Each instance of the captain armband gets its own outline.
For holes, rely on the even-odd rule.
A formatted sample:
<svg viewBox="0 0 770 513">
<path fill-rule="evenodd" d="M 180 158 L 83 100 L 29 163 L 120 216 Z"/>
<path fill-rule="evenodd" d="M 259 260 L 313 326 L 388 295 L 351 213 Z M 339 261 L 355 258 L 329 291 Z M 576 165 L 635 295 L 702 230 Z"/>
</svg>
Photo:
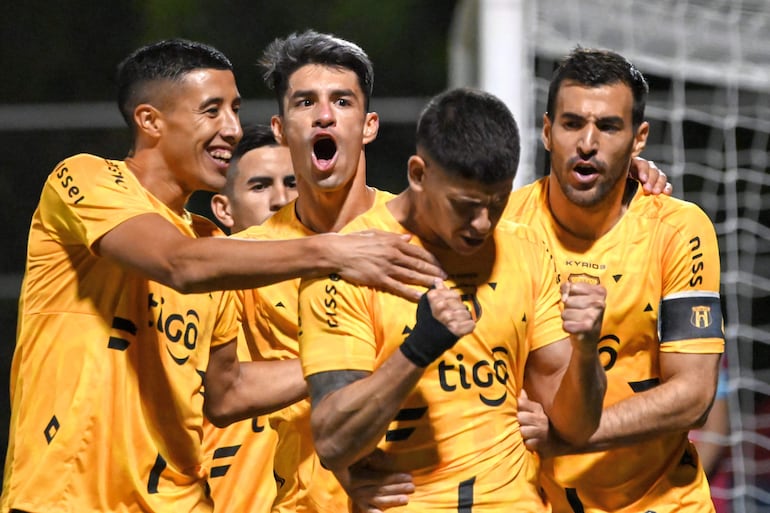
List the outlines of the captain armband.
<svg viewBox="0 0 770 513">
<path fill-rule="evenodd" d="M 658 321 L 659 337 L 661 343 L 695 339 L 724 338 L 722 313 L 719 293 L 704 291 L 688 291 L 667 296 L 661 301 Z"/>
</svg>

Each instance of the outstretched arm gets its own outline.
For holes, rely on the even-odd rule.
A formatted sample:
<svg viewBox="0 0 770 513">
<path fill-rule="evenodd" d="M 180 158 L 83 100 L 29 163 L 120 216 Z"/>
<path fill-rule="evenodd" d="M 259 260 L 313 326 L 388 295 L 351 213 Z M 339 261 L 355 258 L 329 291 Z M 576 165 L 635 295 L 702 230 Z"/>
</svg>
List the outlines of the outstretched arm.
<svg viewBox="0 0 770 513">
<path fill-rule="evenodd" d="M 300 277 L 320 276 L 336 273 L 353 282 L 383 289 L 414 301 L 419 300 L 419 293 L 405 284 L 430 286 L 436 277 L 443 277 L 443 272 L 434 257 L 424 249 L 408 243 L 408 237 L 374 230 L 345 235 L 326 234 L 283 241 L 257 241 L 218 237 L 191 238 L 184 235 L 168 221 L 158 214 L 143 214 L 127 220 L 106 233 L 94 246 L 94 251 L 150 278 L 185 293 L 252 288 Z"/>
</svg>

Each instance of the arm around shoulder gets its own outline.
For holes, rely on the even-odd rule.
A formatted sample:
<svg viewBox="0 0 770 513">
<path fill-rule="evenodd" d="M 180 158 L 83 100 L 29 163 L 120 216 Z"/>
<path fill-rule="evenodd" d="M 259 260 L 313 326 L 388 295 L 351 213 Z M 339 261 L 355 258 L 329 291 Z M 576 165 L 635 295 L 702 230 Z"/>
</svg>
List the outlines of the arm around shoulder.
<svg viewBox="0 0 770 513">
<path fill-rule="evenodd" d="M 253 288 L 296 278 L 320 276 L 337 273 L 354 282 L 384 289 L 416 301 L 420 294 L 407 284 L 428 285 L 443 272 L 428 252 L 407 242 L 401 235 L 383 232 L 364 232 L 345 235 L 323 234 L 288 240 L 249 240 L 221 237 L 189 238 L 160 215 L 147 213 L 127 220 L 106 233 L 95 245 L 96 251 L 126 267 L 184 293 Z"/>
<path fill-rule="evenodd" d="M 162 283 L 184 293 L 253 288 L 298 277 L 319 275 L 339 271 L 339 265 L 334 263 L 336 246 L 324 235 L 281 241 L 257 241 L 220 237 L 194 238 L 186 235 L 160 215 L 148 213 L 126 220 L 104 235 L 95 246 L 95 250 L 103 256 L 114 260 L 123 266 L 143 274 L 149 279 Z"/>
</svg>

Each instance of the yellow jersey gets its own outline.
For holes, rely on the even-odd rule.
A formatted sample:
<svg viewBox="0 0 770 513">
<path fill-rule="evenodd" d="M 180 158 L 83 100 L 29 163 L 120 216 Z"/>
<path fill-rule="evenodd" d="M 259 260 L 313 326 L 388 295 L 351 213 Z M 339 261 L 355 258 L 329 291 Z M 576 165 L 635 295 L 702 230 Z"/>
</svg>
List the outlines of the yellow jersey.
<svg viewBox="0 0 770 513">
<path fill-rule="evenodd" d="M 607 376 L 606 407 L 660 383 L 659 353 L 664 352 L 699 353 L 722 353 L 724 345 L 719 290 L 720 265 L 716 234 L 709 217 L 696 205 L 666 196 L 645 196 L 639 187 L 619 223 L 584 251 L 564 244 L 564 234 L 551 216 L 548 204 L 549 177 L 512 192 L 503 218 L 529 225 L 545 239 L 553 255 L 562 280 L 586 280 L 606 286 L 607 298 L 599 349 Z M 607 451 L 559 457 L 542 461 L 543 484 L 556 512 L 706 512 L 713 511 L 708 486 L 694 448 L 684 432 L 665 434 L 651 440 Z"/>
<path fill-rule="evenodd" d="M 258 513 L 270 512 L 277 493 L 276 481 L 273 471 L 273 463 L 278 435 L 269 423 L 266 415 L 233 423 L 225 428 L 218 428 L 204 418 L 203 433 L 203 450 L 205 458 L 204 464 L 208 471 L 210 492 L 217 512 Z M 246 341 L 241 324 L 238 332 L 237 345 L 238 357 L 240 361 L 251 361 L 255 359 Z"/>
<path fill-rule="evenodd" d="M 117 225 L 136 216 L 150 213 L 161 215 L 189 237 L 211 236 L 219 232 L 213 223 L 197 216 L 176 214 L 143 188 L 124 162 L 83 154 L 63 160 L 48 177 L 31 224 L 25 275 L 20 297 L 16 347 L 11 370 L 11 422 L 2 498 L 2 511 L 91 512 L 212 512 L 212 504 L 206 492 L 206 477 L 201 464 L 202 380 L 208 363 L 210 347 L 233 341 L 238 327 L 232 292 L 183 294 L 146 278 L 94 253 L 93 244 Z"/>
<path fill-rule="evenodd" d="M 448 275 L 447 286 L 458 290 L 476 320 L 476 328 L 430 365 L 377 446 L 393 460 L 393 470 L 411 472 L 417 489 L 406 506 L 388 510 L 395 512 L 451 511 L 551 511 L 540 492 L 537 481 L 538 459 L 524 447 L 517 418 L 517 398 L 523 382 L 528 353 L 569 336 L 562 330 L 559 287 L 549 251 L 534 231 L 523 225 L 501 222 L 488 242 L 471 257 L 460 257 L 449 252 L 435 253 Z M 415 324 L 415 304 L 389 293 L 348 283 L 334 275 L 327 278 L 303 281 L 300 291 L 300 353 L 305 376 L 328 371 L 353 370 L 372 372 L 398 348 Z M 356 218 L 344 231 L 374 228 L 397 233 L 407 233 L 384 205 Z M 421 244 L 416 236 L 411 242 Z"/>
<path fill-rule="evenodd" d="M 236 457 L 227 459 L 227 472 L 219 478 L 211 478 L 212 494 L 219 511 L 236 512 L 248 511 L 255 513 L 270 511 L 262 506 L 267 496 L 261 491 L 266 480 L 273 489 L 272 512 L 277 513 L 300 512 L 335 513 L 347 509 L 347 496 L 332 473 L 321 467 L 314 446 L 309 422 L 310 408 L 309 400 L 305 399 L 268 416 L 260 432 L 253 432 L 250 420 L 221 429 L 209 425 L 206 429 L 207 446 L 210 454 L 215 447 L 238 447 Z M 237 292 L 241 321 L 242 338 L 238 342 L 251 359 L 267 361 L 299 358 L 297 334 L 298 330 L 297 299 L 300 280 L 289 280 L 260 288 Z M 297 217 L 295 209 L 295 200 L 286 205 L 263 223 L 232 235 L 236 238 L 285 240 L 309 236 L 316 234 L 303 225 Z M 244 504 L 250 504 L 247 509 L 219 508 L 220 503 L 230 502 L 236 493 Z M 391 193 L 377 190 L 374 205 L 379 205 L 394 197 Z M 245 488 L 238 483 L 253 482 L 252 488 Z"/>
</svg>

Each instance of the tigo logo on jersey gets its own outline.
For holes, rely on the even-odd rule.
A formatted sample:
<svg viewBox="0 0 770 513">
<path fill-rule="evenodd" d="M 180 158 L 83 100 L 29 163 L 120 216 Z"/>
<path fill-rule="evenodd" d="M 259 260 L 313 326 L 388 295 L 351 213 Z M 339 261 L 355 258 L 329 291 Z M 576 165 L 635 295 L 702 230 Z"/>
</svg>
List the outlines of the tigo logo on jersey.
<svg viewBox="0 0 770 513">
<path fill-rule="evenodd" d="M 479 398 L 484 405 L 495 407 L 502 405 L 507 397 L 508 368 L 507 366 L 508 352 L 506 348 L 499 346 L 492 350 L 495 359 L 491 363 L 483 359 L 471 365 L 463 363 L 464 354 L 456 354 L 457 365 L 449 364 L 444 360 L 440 361 L 438 368 L 440 385 L 445 392 L 454 392 L 458 386 L 467 390 L 475 386 L 481 389 L 485 393 L 479 393 Z M 496 393 L 491 393 L 494 389 L 501 390 Z M 501 386 L 495 387 L 495 382 Z"/>
<path fill-rule="evenodd" d="M 188 309 L 184 315 L 176 312 L 169 313 L 164 310 L 165 299 L 160 296 L 160 301 L 156 300 L 153 293 L 150 293 L 148 297 L 148 304 L 151 311 L 158 310 L 155 314 L 156 321 L 150 320 L 150 326 L 154 325 L 158 332 L 164 335 L 168 342 L 174 345 L 181 341 L 184 347 L 189 353 L 196 349 L 199 330 L 198 325 L 200 321 L 198 313 L 193 309 Z M 166 346 L 167 351 L 175 363 L 182 366 L 189 358 L 189 354 L 182 356 L 176 354 L 167 343 Z"/>
</svg>

